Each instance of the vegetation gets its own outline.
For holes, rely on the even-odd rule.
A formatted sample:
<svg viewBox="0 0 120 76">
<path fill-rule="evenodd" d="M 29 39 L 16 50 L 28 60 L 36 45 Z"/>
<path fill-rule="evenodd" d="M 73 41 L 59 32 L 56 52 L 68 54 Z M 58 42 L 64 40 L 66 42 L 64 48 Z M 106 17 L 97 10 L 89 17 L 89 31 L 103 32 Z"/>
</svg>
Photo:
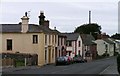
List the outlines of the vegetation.
<svg viewBox="0 0 120 76">
<path fill-rule="evenodd" d="M 92 24 L 84 24 L 76 28 L 74 32 L 76 33 L 85 34 L 92 34 L 93 35 L 96 40 L 97 38 L 97 34 L 101 34 L 101 30 L 100 32 L 101 28 L 101 26 L 99 26 L 99 25 L 95 23 L 90 23 Z"/>
<path fill-rule="evenodd" d="M 110 37 L 116 39 L 120 40 L 120 34 L 117 33 L 113 35 Z"/>
<path fill-rule="evenodd" d="M 14 65 L 15 67 L 24 66 L 25 66 L 25 64 L 24 60 L 16 60 L 15 58 Z"/>
<path fill-rule="evenodd" d="M 117 57 L 117 65 L 118 71 L 120 74 L 120 53 Z"/>
</svg>

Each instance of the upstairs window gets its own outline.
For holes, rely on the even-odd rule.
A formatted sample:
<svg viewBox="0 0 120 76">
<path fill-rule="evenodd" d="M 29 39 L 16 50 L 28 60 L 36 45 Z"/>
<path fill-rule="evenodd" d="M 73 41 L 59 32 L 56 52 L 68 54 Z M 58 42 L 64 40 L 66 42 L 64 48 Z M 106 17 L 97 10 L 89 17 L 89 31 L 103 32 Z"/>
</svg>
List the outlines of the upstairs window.
<svg viewBox="0 0 120 76">
<path fill-rule="evenodd" d="M 81 46 L 81 42 L 79 40 L 78 44 L 79 48 Z"/>
<path fill-rule="evenodd" d="M 69 41 L 69 46 L 72 46 L 72 41 Z"/>
<path fill-rule="evenodd" d="M 38 35 L 33 35 L 33 44 L 37 44 L 38 42 Z"/>
<path fill-rule="evenodd" d="M 57 42 L 57 35 L 55 35 L 55 45 Z"/>
<path fill-rule="evenodd" d="M 49 35 L 49 44 L 51 44 L 51 35 Z"/>
<path fill-rule="evenodd" d="M 7 39 L 7 50 L 12 50 L 12 39 Z"/>
<path fill-rule="evenodd" d="M 67 41 L 67 46 L 72 46 L 72 41 Z"/>
<path fill-rule="evenodd" d="M 47 45 L 47 35 L 45 35 L 45 45 Z"/>
<path fill-rule="evenodd" d="M 61 45 L 63 45 L 63 38 L 61 38 Z"/>
</svg>

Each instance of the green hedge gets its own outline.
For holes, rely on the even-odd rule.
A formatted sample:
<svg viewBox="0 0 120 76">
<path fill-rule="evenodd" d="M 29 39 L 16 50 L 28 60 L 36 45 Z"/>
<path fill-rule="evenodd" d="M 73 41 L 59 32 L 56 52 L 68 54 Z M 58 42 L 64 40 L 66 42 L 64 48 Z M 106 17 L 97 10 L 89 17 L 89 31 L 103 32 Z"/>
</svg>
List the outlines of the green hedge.
<svg viewBox="0 0 120 76">
<path fill-rule="evenodd" d="M 117 58 L 117 65 L 118 71 L 120 74 L 120 55 L 118 55 Z"/>
<path fill-rule="evenodd" d="M 24 60 L 19 60 L 15 59 L 14 62 L 14 66 L 17 67 L 21 66 L 25 66 Z"/>
</svg>

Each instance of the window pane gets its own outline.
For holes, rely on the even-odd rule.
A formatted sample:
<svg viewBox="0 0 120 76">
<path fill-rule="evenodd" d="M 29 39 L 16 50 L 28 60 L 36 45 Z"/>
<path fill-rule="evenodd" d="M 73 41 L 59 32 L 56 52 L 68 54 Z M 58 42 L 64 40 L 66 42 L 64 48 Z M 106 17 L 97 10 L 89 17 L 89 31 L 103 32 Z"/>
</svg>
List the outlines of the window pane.
<svg viewBox="0 0 120 76">
<path fill-rule="evenodd" d="M 33 42 L 34 44 L 38 43 L 38 35 L 33 35 Z"/>
<path fill-rule="evenodd" d="M 7 50 L 12 50 L 12 41 L 13 40 L 9 39 L 7 41 Z"/>
</svg>

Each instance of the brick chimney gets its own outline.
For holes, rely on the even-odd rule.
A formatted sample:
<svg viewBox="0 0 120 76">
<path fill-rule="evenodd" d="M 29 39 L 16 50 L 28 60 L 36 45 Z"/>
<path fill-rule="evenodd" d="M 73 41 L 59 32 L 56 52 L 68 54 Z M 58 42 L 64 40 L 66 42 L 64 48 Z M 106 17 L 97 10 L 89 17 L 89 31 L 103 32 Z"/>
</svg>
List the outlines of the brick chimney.
<svg viewBox="0 0 120 76">
<path fill-rule="evenodd" d="M 44 26 L 49 28 L 49 20 L 45 20 L 44 22 Z"/>
<path fill-rule="evenodd" d="M 25 12 L 25 16 L 24 16 L 20 19 L 22 19 L 22 22 L 21 27 L 22 27 L 21 31 L 22 33 L 26 33 L 28 31 L 28 27 L 29 19 L 27 15 L 27 12 Z"/>
<path fill-rule="evenodd" d="M 38 16 L 39 18 L 39 25 L 44 25 L 45 19 L 44 12 L 42 11 L 40 11 L 40 16 Z"/>
<path fill-rule="evenodd" d="M 39 25 L 41 25 L 49 28 L 49 20 L 45 20 L 45 16 L 43 11 L 40 11 L 40 16 L 38 16 L 39 18 Z"/>
</svg>

